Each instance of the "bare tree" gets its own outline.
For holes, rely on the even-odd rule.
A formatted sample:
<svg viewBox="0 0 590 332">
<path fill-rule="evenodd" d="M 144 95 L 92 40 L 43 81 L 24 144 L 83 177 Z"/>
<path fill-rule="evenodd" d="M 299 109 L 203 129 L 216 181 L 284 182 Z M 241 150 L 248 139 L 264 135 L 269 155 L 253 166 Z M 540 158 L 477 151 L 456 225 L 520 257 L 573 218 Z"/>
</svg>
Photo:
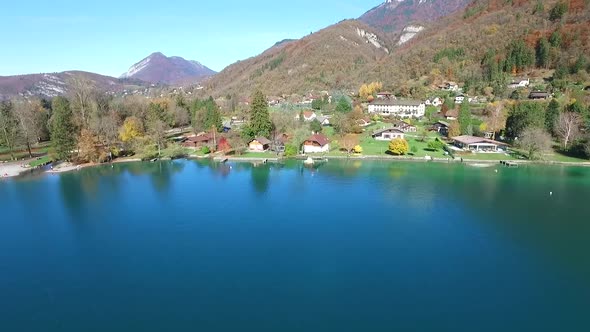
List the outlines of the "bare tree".
<svg viewBox="0 0 590 332">
<path fill-rule="evenodd" d="M 77 121 L 79 126 L 83 127 L 87 127 L 89 124 L 91 109 L 95 93 L 95 88 L 93 82 L 87 79 L 80 77 L 73 77 L 68 80 L 70 98 L 73 109 L 77 115 Z"/>
<path fill-rule="evenodd" d="M 358 135 L 352 134 L 347 134 L 342 137 L 340 141 L 341 143 L 341 147 L 346 150 L 349 155 L 359 143 L 359 140 Z"/>
<path fill-rule="evenodd" d="M 18 129 L 18 122 L 16 118 L 13 113 L 13 104 L 8 101 L 6 102 L 0 102 L 0 142 L 7 147 L 11 155 L 11 157 L 14 161 L 16 158 L 14 152 L 17 142 L 20 133 Z"/>
<path fill-rule="evenodd" d="M 580 128 L 583 122 L 582 118 L 579 114 L 572 112 L 562 112 L 556 122 L 555 127 L 555 132 L 559 137 L 563 143 L 563 148 L 567 150 L 569 144 L 579 138 L 580 134 Z"/>
<path fill-rule="evenodd" d="M 33 102 L 23 100 L 15 102 L 14 107 L 14 115 L 18 123 L 21 140 L 26 146 L 30 158 L 33 158 L 32 150 L 32 146 L 38 142 L 41 135 L 42 135 L 44 124 L 46 121 L 45 115 L 40 105 Z"/>
<path fill-rule="evenodd" d="M 519 146 L 526 151 L 528 158 L 532 160 L 535 159 L 542 159 L 543 155 L 544 154 L 551 151 L 552 147 L 552 139 L 550 134 L 545 130 L 540 128 L 534 127 L 528 127 L 523 131 L 519 140 Z"/>
</svg>

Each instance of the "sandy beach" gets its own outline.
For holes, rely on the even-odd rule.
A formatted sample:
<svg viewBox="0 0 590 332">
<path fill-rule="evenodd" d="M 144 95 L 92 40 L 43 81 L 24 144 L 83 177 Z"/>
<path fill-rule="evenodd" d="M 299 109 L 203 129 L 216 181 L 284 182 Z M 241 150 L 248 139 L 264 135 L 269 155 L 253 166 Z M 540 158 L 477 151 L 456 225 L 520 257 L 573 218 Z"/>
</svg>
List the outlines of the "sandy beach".
<svg viewBox="0 0 590 332">
<path fill-rule="evenodd" d="M 28 165 L 28 161 L 17 161 L 19 162 L 0 163 L 0 178 L 13 177 L 20 175 L 23 172 L 27 171 L 31 169 Z M 27 167 L 22 166 L 27 164 Z"/>
</svg>

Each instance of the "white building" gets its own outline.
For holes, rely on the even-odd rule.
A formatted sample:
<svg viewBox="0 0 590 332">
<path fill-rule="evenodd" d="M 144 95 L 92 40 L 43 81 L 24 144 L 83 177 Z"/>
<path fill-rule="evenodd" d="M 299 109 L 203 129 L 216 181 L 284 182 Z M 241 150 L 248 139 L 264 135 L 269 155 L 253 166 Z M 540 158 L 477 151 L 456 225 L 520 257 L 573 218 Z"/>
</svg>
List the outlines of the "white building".
<svg viewBox="0 0 590 332">
<path fill-rule="evenodd" d="M 321 134 L 315 134 L 308 138 L 303 144 L 303 150 L 305 154 L 312 153 L 325 153 L 330 151 L 330 146 L 329 139 L 325 136 Z"/>
<path fill-rule="evenodd" d="M 526 78 L 516 78 L 509 84 L 509 88 L 514 88 L 512 89 L 520 88 L 524 88 L 529 86 L 530 84 L 530 79 Z"/>
<path fill-rule="evenodd" d="M 368 112 L 372 114 L 378 114 L 382 116 L 397 116 L 403 118 L 420 118 L 424 116 L 426 107 L 425 103 L 420 101 L 406 100 L 376 100 L 368 105 Z"/>
</svg>

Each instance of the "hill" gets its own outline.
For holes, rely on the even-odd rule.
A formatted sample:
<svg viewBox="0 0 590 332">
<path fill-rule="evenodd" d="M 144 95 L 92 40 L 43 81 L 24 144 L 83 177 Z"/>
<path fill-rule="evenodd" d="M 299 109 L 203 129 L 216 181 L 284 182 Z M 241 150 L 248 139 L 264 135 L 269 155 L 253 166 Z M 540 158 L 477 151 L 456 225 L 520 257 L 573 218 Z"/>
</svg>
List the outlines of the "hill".
<svg viewBox="0 0 590 332">
<path fill-rule="evenodd" d="M 190 83 L 195 83 L 215 74 L 216 72 L 196 61 L 190 61 L 176 56 L 168 57 L 159 52 L 152 54 L 130 67 L 128 71 L 121 76 L 121 78 L 128 78 L 137 79 L 151 83 L 172 85 L 176 83 L 180 85 Z"/>
<path fill-rule="evenodd" d="M 370 10 L 358 19 L 372 27 L 388 32 L 401 33 L 403 29 L 410 25 L 417 25 L 421 26 L 445 16 L 463 9 L 474 0 L 387 0 L 382 4 Z"/>
<path fill-rule="evenodd" d="M 121 93 L 125 90 L 129 90 L 140 89 L 147 85 L 143 82 L 129 79 L 119 79 L 112 77 L 81 71 L 69 71 L 58 73 L 50 73 L 10 76 L 0 76 L 0 99 L 7 99 L 18 96 L 25 97 L 32 97 L 51 98 L 57 96 L 67 94 L 71 82 L 74 80 L 82 80 L 90 82 L 98 89 L 111 93 Z"/>
<path fill-rule="evenodd" d="M 268 94 L 278 95 L 296 93 L 303 93 L 313 90 L 347 89 L 355 88 L 368 64 L 376 63 L 389 56 L 389 49 L 391 42 L 380 36 L 371 28 L 359 21 L 350 20 L 339 23 L 295 41 L 290 41 L 278 43 L 260 55 L 231 65 L 205 83 L 204 94 L 223 95 L 230 94 L 247 95 L 257 86 Z"/>
</svg>

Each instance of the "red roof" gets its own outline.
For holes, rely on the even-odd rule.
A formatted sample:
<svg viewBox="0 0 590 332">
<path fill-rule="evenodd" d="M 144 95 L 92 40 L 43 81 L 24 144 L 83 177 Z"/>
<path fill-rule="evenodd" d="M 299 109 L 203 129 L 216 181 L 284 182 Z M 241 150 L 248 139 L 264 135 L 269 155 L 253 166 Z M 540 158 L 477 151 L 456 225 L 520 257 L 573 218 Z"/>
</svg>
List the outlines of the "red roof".
<svg viewBox="0 0 590 332">
<path fill-rule="evenodd" d="M 308 111 L 304 111 L 303 114 L 305 118 L 311 118 L 315 113 L 316 112 Z"/>
<path fill-rule="evenodd" d="M 325 136 L 321 134 L 315 134 L 308 138 L 307 141 L 315 142 L 319 144 L 320 146 L 324 146 L 328 144 L 329 144 L 329 139 Z"/>
<path fill-rule="evenodd" d="M 188 137 L 187 141 L 194 142 L 192 143 L 206 142 L 212 140 L 213 138 L 211 134 L 204 134 L 204 135 Z"/>
</svg>

